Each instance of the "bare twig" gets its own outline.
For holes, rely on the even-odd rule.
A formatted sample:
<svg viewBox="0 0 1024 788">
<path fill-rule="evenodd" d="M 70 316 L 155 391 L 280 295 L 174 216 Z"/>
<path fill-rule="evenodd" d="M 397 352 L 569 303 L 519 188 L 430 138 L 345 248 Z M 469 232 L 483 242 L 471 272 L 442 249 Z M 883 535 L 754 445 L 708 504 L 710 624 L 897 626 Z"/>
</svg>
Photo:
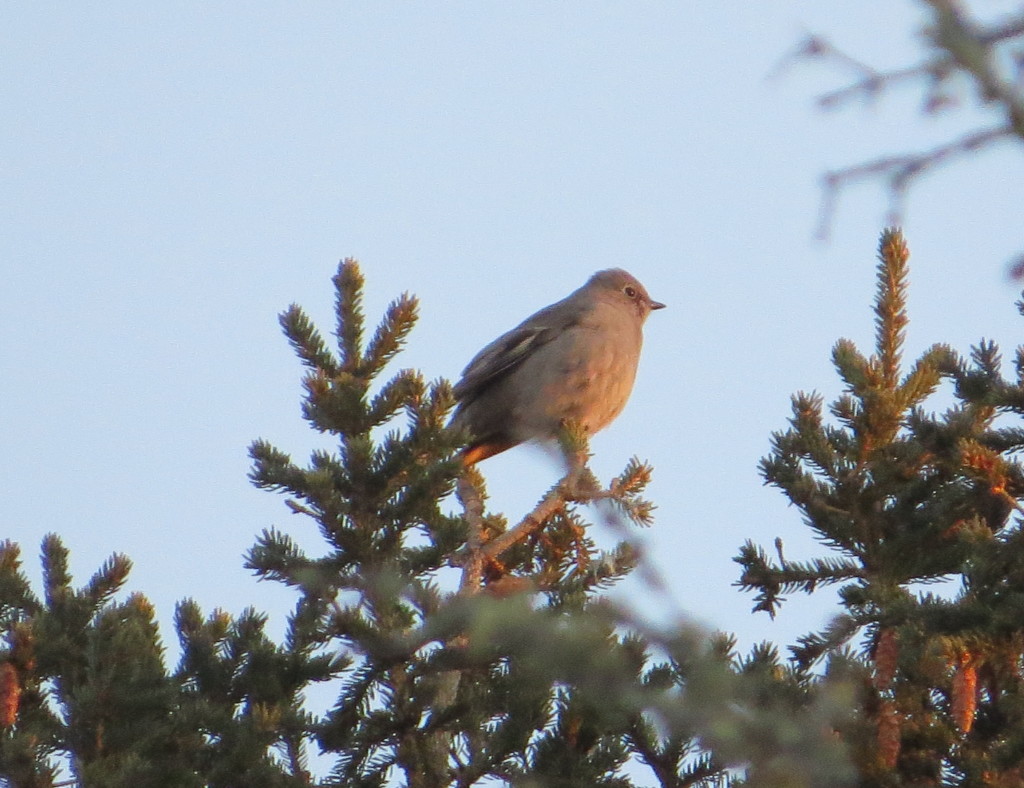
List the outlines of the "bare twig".
<svg viewBox="0 0 1024 788">
<path fill-rule="evenodd" d="M 487 542 L 484 541 L 484 528 L 483 503 L 479 490 L 482 481 L 474 467 L 467 468 L 457 485 L 457 495 L 462 504 L 468 531 L 466 550 L 461 558 L 462 572 L 458 596 L 474 596 L 482 590 L 483 570 L 487 560 L 496 560 L 499 555 L 515 544 L 524 540 L 541 528 L 550 517 L 579 495 L 582 480 L 586 475 L 586 453 L 581 452 L 571 459 L 568 472 L 518 525 Z M 438 709 L 447 709 L 456 701 L 461 677 L 461 670 L 450 670 L 439 675 L 435 703 Z M 463 649 L 468 645 L 468 637 L 463 633 L 452 638 L 448 644 L 450 648 Z"/>
<path fill-rule="evenodd" d="M 307 507 L 299 503 L 293 499 L 287 499 L 284 504 L 295 514 L 303 514 L 317 519 L 317 514 Z"/>
<path fill-rule="evenodd" d="M 870 71 L 851 84 L 824 94 L 818 97 L 817 104 L 824 109 L 834 109 L 847 102 L 860 97 L 870 101 L 876 99 L 884 89 L 898 82 L 909 81 L 935 73 L 939 68 L 940 62 L 930 64 L 913 66 L 884 72 Z M 934 110 L 940 106 L 937 102 L 928 102 L 927 106 Z"/>
<path fill-rule="evenodd" d="M 929 35 L 938 47 L 947 52 L 961 69 L 972 76 L 984 101 L 997 104 L 1003 109 L 1013 134 L 1024 140 L 1024 97 L 1019 86 L 1009 83 L 1000 77 L 994 62 L 995 51 L 993 42 L 1005 40 L 1024 31 L 1024 18 L 1014 20 L 997 31 L 983 29 L 981 25 L 967 18 L 959 4 L 953 0 L 924 0 L 935 12 L 935 24 Z"/>
<path fill-rule="evenodd" d="M 480 591 L 484 562 L 484 556 L 481 548 L 483 544 L 483 503 L 477 486 L 478 482 L 475 469 L 467 469 L 466 473 L 458 480 L 457 495 L 463 505 L 464 515 L 468 528 L 467 542 L 459 593 L 463 595 L 471 595 Z"/>
<path fill-rule="evenodd" d="M 948 72 L 950 62 L 948 57 L 933 60 L 903 68 L 885 71 L 881 71 L 837 48 L 824 38 L 811 35 L 798 50 L 798 57 L 825 59 L 857 74 L 855 81 L 849 85 L 823 95 L 818 98 L 818 104 L 823 108 L 834 108 L 851 99 L 862 98 L 870 101 L 876 99 L 883 91 L 896 83 L 916 79 L 927 74 L 939 78 Z"/>
<path fill-rule="evenodd" d="M 577 457 L 571 464 L 567 473 L 516 526 L 500 534 L 485 544 L 481 551 L 487 558 L 495 558 L 516 544 L 525 540 L 538 530 L 557 512 L 564 508 L 569 501 L 589 501 L 597 497 L 595 490 L 584 491 L 580 489 L 580 482 L 584 478 L 586 469 L 585 459 Z"/>
<path fill-rule="evenodd" d="M 1024 13 L 1018 13 L 994 22 L 983 23 L 969 15 L 966 3 L 959 0 L 922 0 L 931 13 L 930 23 L 924 33 L 933 46 L 926 50 L 919 62 L 887 71 L 877 69 L 840 50 L 820 35 L 809 35 L 782 64 L 813 58 L 834 64 L 854 75 L 851 83 L 820 96 L 817 103 L 824 108 L 833 108 L 858 98 L 871 101 L 896 84 L 921 83 L 924 92 L 923 111 L 931 115 L 956 103 L 947 90 L 951 76 L 962 74 L 972 81 L 982 104 L 1000 110 L 1005 120 L 991 128 L 973 131 L 928 151 L 886 156 L 826 173 L 823 179 L 823 194 L 817 236 L 827 238 L 841 189 L 851 182 L 869 178 L 879 178 L 887 182 L 890 205 L 888 223 L 900 223 L 907 188 L 922 174 L 1004 139 L 1017 138 L 1024 142 L 1024 83 L 1020 80 L 1024 69 L 1024 55 L 1016 54 L 1018 73 L 1007 73 L 999 59 L 1007 53 L 1004 45 L 1024 39 Z"/>
<path fill-rule="evenodd" d="M 457 496 L 462 504 L 468 531 L 466 550 L 461 562 L 462 572 L 458 596 L 471 596 L 480 592 L 483 577 L 484 555 L 482 550 L 484 522 L 483 517 L 483 503 L 479 488 L 481 481 L 475 468 L 469 466 L 458 480 L 456 490 Z M 435 704 L 439 710 L 449 709 L 456 700 L 461 677 L 461 670 L 450 670 L 439 675 Z M 454 649 L 464 649 L 468 644 L 468 637 L 464 634 L 458 634 L 449 641 L 448 646 Z"/>
<path fill-rule="evenodd" d="M 562 511 L 569 502 L 587 503 L 622 496 L 621 485 L 614 483 L 607 489 L 601 489 L 586 465 L 589 456 L 585 446 L 577 450 L 565 448 L 567 467 L 566 475 L 545 494 L 532 511 L 513 527 L 485 541 L 483 506 L 477 487 L 481 482 L 474 467 L 468 468 L 458 484 L 457 493 L 462 504 L 469 532 L 465 549 L 455 562 L 464 568 L 459 593 L 463 595 L 476 594 L 480 589 L 485 565 L 496 560 L 511 547 L 529 538 L 544 526 L 555 513 Z"/>
<path fill-rule="evenodd" d="M 1014 132 L 1005 125 L 970 133 L 925 152 L 887 156 L 852 166 L 828 172 L 822 178 L 824 191 L 817 233 L 818 238 L 827 239 L 840 189 L 854 182 L 874 177 L 884 177 L 888 182 L 890 202 L 887 224 L 896 225 L 901 223 L 906 192 L 913 181 L 925 173 L 958 157 L 968 153 L 975 152 L 996 142 L 1011 138 Z"/>
</svg>

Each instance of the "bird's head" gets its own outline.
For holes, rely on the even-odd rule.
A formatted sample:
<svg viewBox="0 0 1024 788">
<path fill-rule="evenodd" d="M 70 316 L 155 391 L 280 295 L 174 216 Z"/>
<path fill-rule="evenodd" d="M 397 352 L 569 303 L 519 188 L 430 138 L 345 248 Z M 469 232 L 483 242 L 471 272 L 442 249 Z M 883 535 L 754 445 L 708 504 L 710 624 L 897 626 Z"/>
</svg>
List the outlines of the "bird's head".
<svg viewBox="0 0 1024 788">
<path fill-rule="evenodd" d="M 645 287 L 633 276 L 624 270 L 616 268 L 599 271 L 594 274 L 587 284 L 587 288 L 595 290 L 600 297 L 619 303 L 633 305 L 641 319 L 645 320 L 651 311 L 664 308 L 665 304 L 654 300 L 650 297 Z"/>
</svg>

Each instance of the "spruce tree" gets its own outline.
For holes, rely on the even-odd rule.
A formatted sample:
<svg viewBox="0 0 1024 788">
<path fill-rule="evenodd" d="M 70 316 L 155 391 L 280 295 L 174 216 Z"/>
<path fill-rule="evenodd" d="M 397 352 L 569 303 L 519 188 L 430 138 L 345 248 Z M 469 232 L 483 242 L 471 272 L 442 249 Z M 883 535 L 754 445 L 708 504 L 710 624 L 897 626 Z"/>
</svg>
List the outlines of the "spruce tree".
<svg viewBox="0 0 1024 788">
<path fill-rule="evenodd" d="M 95 786 L 195 785 L 188 754 L 200 746 L 198 731 L 189 729 L 176 714 L 177 692 L 165 669 L 153 608 L 141 595 L 133 595 L 119 603 L 112 599 L 125 581 L 131 564 L 125 556 L 115 555 L 102 566 L 82 589 L 73 589 L 68 571 L 68 552 L 57 536 L 49 535 L 42 544 L 44 598 L 36 597 L 20 567 L 19 548 L 8 542 L 0 546 L 0 614 L 6 641 L 0 665 L 0 703 L 3 733 L 0 737 L 0 778 L 14 787 L 50 787 L 70 773 L 76 785 Z"/>
<path fill-rule="evenodd" d="M 944 345 L 933 346 L 905 371 L 900 357 L 907 323 L 906 302 L 909 251 L 900 232 L 888 229 L 879 242 L 875 353 L 866 357 L 847 339 L 836 344 L 832 357 L 845 389 L 825 415 L 820 395 L 797 393 L 788 430 L 774 434 L 771 454 L 761 462 L 765 480 L 783 490 L 829 553 L 808 561 L 787 560 L 778 541 L 776 558 L 748 541 L 737 559 L 743 568 L 741 586 L 757 592 L 755 609 L 774 614 L 790 592 L 812 593 L 836 584 L 842 611 L 824 631 L 807 634 L 792 650 L 796 666 L 804 671 L 823 664 L 825 672 L 848 675 L 857 681 L 859 714 L 838 731 L 851 748 L 862 786 L 1019 785 L 1024 781 L 1024 675 L 1024 587 L 1021 521 L 1009 518 L 1024 491 L 1024 472 L 1014 456 L 1024 445 L 1024 347 L 1016 352 L 1016 379 L 1004 380 L 996 345 L 983 340 L 966 360 Z M 942 380 L 951 381 L 954 403 L 939 414 L 926 409 Z M 931 591 L 927 583 L 955 581 L 956 592 Z"/>
<path fill-rule="evenodd" d="M 262 577 L 286 583 L 300 595 L 292 621 L 294 642 L 332 656 L 339 688 L 333 709 L 312 727 L 321 748 L 336 758 L 330 781 L 342 785 L 472 786 L 497 781 L 526 786 L 633 786 L 624 768 L 630 759 L 647 765 L 661 786 L 714 785 L 727 778 L 727 767 L 743 765 L 765 785 L 830 785 L 845 772 L 822 722 L 836 711 L 827 693 L 781 665 L 768 646 L 741 660 L 729 640 L 683 627 L 656 631 L 603 600 L 602 592 L 634 568 L 638 554 L 628 539 L 601 549 L 588 513 L 596 511 L 627 526 L 651 523 L 653 506 L 641 496 L 652 469 L 635 459 L 605 487 L 588 470 L 586 436 L 567 424 L 561 439 L 567 474 L 517 523 L 487 511 L 485 481 L 475 468 L 464 468 L 456 453 L 465 438 L 444 427 L 454 401 L 445 381 L 430 384 L 406 369 L 378 380 L 413 328 L 417 302 L 406 295 L 391 303 L 369 341 L 365 341 L 361 272 L 352 260 L 342 262 L 336 277 L 337 348 L 332 350 L 302 310 L 293 306 L 280 317 L 286 335 L 305 367 L 303 415 L 314 429 L 337 439 L 337 452 L 315 451 L 304 467 L 262 439 L 251 446 L 255 485 L 286 494 L 289 510 L 314 521 L 325 543 L 321 554 L 308 557 L 282 529 L 264 532 L 248 563 Z M 453 508 L 451 492 L 457 492 L 462 511 Z M 780 725 L 780 712 L 794 723 Z"/>
<path fill-rule="evenodd" d="M 174 622 L 182 654 L 174 671 L 167 670 L 152 609 L 141 595 L 116 601 L 130 564 L 116 555 L 79 591 L 67 574 L 67 552 L 55 536 L 43 541 L 44 598 L 34 596 L 12 544 L 0 551 L 0 619 L 7 643 L 0 651 L 0 780 L 13 786 L 435 786 L 719 786 L 843 786 L 852 776 L 832 731 L 847 715 L 846 687 L 781 661 L 774 647 L 763 645 L 740 657 L 731 638 L 685 624 L 654 628 L 623 606 L 610 604 L 604 592 L 636 566 L 640 555 L 629 530 L 652 523 L 653 506 L 642 497 L 652 469 L 634 459 L 605 486 L 590 473 L 586 436 L 569 423 L 560 438 L 566 473 L 527 514 L 512 520 L 488 510 L 485 480 L 457 457 L 465 437 L 445 427 L 453 404 L 450 385 L 405 369 L 384 377 L 416 321 L 416 301 L 404 295 L 391 304 L 368 341 L 362 309 L 362 276 L 354 261 L 344 261 L 335 277 L 337 321 L 332 348 L 300 308 L 292 306 L 280 323 L 306 369 L 302 414 L 313 429 L 332 438 L 334 449 L 314 451 L 304 466 L 262 439 L 251 444 L 255 486 L 286 495 L 287 511 L 315 523 L 323 546 L 311 556 L 282 527 L 264 531 L 246 559 L 259 577 L 288 585 L 298 597 L 281 644 L 265 635 L 266 614 L 250 609 L 235 617 L 217 609 L 206 616 L 191 599 L 179 604 Z M 316 684 L 326 685 L 336 701 L 322 717 L 309 712 L 306 696 Z M 593 518 L 616 525 L 599 532 Z"/>
<path fill-rule="evenodd" d="M 398 769 L 408 786 L 471 785 L 487 777 L 510 779 L 527 774 L 569 774 L 581 784 L 603 785 L 628 756 L 623 743 L 586 720 L 599 712 L 571 687 L 552 688 L 547 674 L 500 640 L 546 612 L 553 627 L 559 612 L 583 610 L 592 594 L 627 572 L 634 555 L 625 545 L 602 552 L 588 534 L 578 503 L 601 497 L 634 522 L 648 523 L 651 506 L 639 498 L 650 469 L 634 461 L 607 490 L 600 490 L 586 468 L 579 434 L 565 438 L 577 464 L 530 515 L 514 526 L 483 510 L 486 494 L 481 475 L 463 467 L 456 454 L 463 438 L 444 428 L 453 400 L 446 381 L 427 385 L 419 374 L 404 369 L 382 383 L 377 380 L 404 342 L 416 319 L 416 301 L 405 295 L 391 304 L 370 340 L 365 342 L 361 275 L 354 261 L 345 261 L 337 274 L 337 352 L 332 351 L 301 309 L 293 306 L 281 316 L 284 331 L 307 368 L 303 414 L 314 429 L 337 437 L 338 452 L 315 452 L 304 468 L 263 440 L 252 444 L 253 480 L 259 487 L 287 493 L 290 510 L 312 518 L 326 542 L 323 554 L 309 558 L 281 530 L 266 531 L 248 559 L 257 574 L 295 586 L 300 596 L 295 614 L 296 638 L 344 657 L 336 706 L 315 728 L 320 746 L 338 756 L 332 778 L 345 785 L 382 785 Z M 465 517 L 443 506 L 460 479 Z M 538 611 L 525 601 L 532 591 L 544 599 Z M 610 626 L 601 631 L 602 646 L 616 642 Z M 391 426 L 399 415 L 405 415 L 405 430 Z M 457 583 L 449 567 L 461 568 Z"/>
<path fill-rule="evenodd" d="M 19 548 L 9 542 L 0 546 L 0 616 L 6 643 L 0 654 L 0 783 L 15 788 L 47 788 L 70 785 L 101 788 L 279 786 L 313 785 L 305 764 L 310 717 L 302 709 L 302 691 L 312 681 L 328 678 L 335 665 L 329 657 L 314 657 L 296 646 L 290 637 L 284 646 L 275 645 L 262 633 L 266 617 L 249 610 L 236 619 L 218 610 L 205 619 L 193 601 L 182 602 L 175 617 L 183 652 L 177 671 L 168 672 L 152 606 L 139 593 L 114 601 L 127 579 L 131 561 L 114 554 L 81 589 L 74 589 L 68 570 L 68 551 L 56 535 L 45 537 L 42 552 L 44 597 L 34 594 L 21 568 Z"/>
</svg>

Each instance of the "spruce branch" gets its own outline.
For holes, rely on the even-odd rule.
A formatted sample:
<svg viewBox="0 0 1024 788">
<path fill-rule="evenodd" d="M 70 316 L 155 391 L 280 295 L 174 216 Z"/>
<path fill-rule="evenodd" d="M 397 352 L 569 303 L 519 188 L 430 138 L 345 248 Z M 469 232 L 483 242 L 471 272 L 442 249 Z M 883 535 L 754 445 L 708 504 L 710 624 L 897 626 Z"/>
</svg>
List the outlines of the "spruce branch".
<svg viewBox="0 0 1024 788">
<path fill-rule="evenodd" d="M 878 363 L 881 369 L 881 386 L 888 391 L 895 391 L 899 383 L 901 352 L 908 320 L 906 309 L 906 299 L 909 251 L 901 233 L 896 229 L 890 228 L 883 231 L 879 244 L 878 288 L 874 311 L 876 315 L 876 348 Z"/>
<path fill-rule="evenodd" d="M 371 401 L 368 408 L 368 426 L 373 427 L 379 426 L 389 421 L 403 408 L 408 408 L 411 401 L 421 398 L 425 387 L 421 375 L 411 370 L 402 370 L 393 378 L 385 383 Z"/>
<path fill-rule="evenodd" d="M 59 604 L 65 600 L 70 592 L 71 578 L 68 568 L 68 551 L 56 534 L 50 533 L 45 536 L 42 545 L 42 562 L 45 598 L 47 606 Z"/>
<path fill-rule="evenodd" d="M 132 563 L 126 556 L 115 554 L 104 562 L 100 568 L 92 577 L 83 591 L 84 595 L 95 609 L 106 604 L 123 586 L 131 569 Z"/>
<path fill-rule="evenodd" d="M 418 300 L 408 294 L 403 294 L 389 305 L 365 352 L 365 362 L 360 370 L 360 374 L 369 377 L 379 374 L 386 365 L 402 348 L 409 333 L 415 325 L 418 318 Z"/>
<path fill-rule="evenodd" d="M 913 366 L 896 392 L 896 407 L 902 412 L 912 409 L 934 393 L 956 355 L 947 345 L 937 344 L 931 347 Z"/>
<path fill-rule="evenodd" d="M 302 585 L 302 580 L 311 580 L 310 573 L 316 563 L 307 558 L 291 537 L 275 529 L 264 529 L 257 541 L 256 545 L 246 553 L 245 567 L 254 570 L 262 576 L 290 585 Z"/>
<path fill-rule="evenodd" d="M 279 323 L 289 342 L 303 364 L 313 372 L 328 376 L 336 375 L 339 371 L 337 361 L 327 346 L 322 337 L 303 310 L 295 303 L 279 315 Z"/>
<path fill-rule="evenodd" d="M 852 341 L 845 339 L 839 339 L 835 345 L 832 352 L 833 364 L 850 393 L 856 397 L 863 398 L 866 392 L 870 391 L 871 386 L 870 365 L 869 361 L 857 348 Z"/>
<path fill-rule="evenodd" d="M 818 558 L 808 562 L 792 561 L 785 559 L 780 550 L 777 562 L 771 560 L 763 549 L 748 539 L 740 549 L 740 554 L 732 560 L 744 567 L 741 578 L 733 584 L 745 591 L 757 591 L 753 610 L 767 612 L 773 619 L 787 593 L 800 592 L 811 594 L 820 587 L 855 578 L 864 578 L 866 574 L 862 566 L 855 560 L 846 558 Z"/>
<path fill-rule="evenodd" d="M 256 487 L 277 492 L 289 492 L 301 498 L 305 490 L 306 478 L 301 469 L 293 463 L 289 455 L 277 449 L 265 440 L 257 439 L 250 445 L 248 454 L 253 461 L 253 466 L 249 473 L 249 479 Z"/>
<path fill-rule="evenodd" d="M 790 652 L 798 668 L 802 670 L 808 669 L 826 655 L 836 653 L 850 641 L 857 633 L 861 629 L 862 623 L 852 616 L 840 614 L 833 617 L 826 628 L 820 632 L 807 634 L 798 638 L 797 645 L 790 647 Z"/>
<path fill-rule="evenodd" d="M 9 540 L 1 540 L 0 545 L 0 624 L 8 623 L 13 625 L 21 621 L 24 616 L 36 614 L 42 606 L 32 591 L 27 577 L 21 569 L 21 551 L 19 545 Z"/>
<path fill-rule="evenodd" d="M 336 290 L 336 313 L 337 317 L 336 334 L 339 344 L 342 371 L 355 375 L 359 374 L 362 360 L 362 341 L 365 321 L 362 309 L 363 290 L 365 282 L 358 264 L 354 259 L 346 258 L 339 265 L 337 273 L 333 279 Z"/>
<path fill-rule="evenodd" d="M 480 551 L 484 559 L 494 559 L 516 544 L 529 538 L 544 526 L 554 514 L 563 510 L 569 502 L 590 500 L 594 491 L 588 484 L 592 478 L 586 464 L 587 457 L 585 450 L 568 457 L 569 467 L 565 476 L 550 489 L 541 499 L 532 511 L 525 516 L 516 526 L 496 536 L 481 546 Z"/>
</svg>

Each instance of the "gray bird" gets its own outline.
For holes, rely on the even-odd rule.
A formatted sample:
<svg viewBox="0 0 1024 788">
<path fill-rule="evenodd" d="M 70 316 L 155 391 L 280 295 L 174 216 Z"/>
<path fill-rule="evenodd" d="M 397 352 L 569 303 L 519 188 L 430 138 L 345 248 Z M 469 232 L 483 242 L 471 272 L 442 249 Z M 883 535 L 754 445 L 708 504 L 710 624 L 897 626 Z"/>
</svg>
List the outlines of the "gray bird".
<svg viewBox="0 0 1024 788">
<path fill-rule="evenodd" d="M 457 405 L 450 426 L 466 431 L 471 438 L 462 458 L 468 466 L 529 440 L 554 438 L 563 422 L 575 421 L 591 435 L 607 426 L 622 411 L 632 390 L 642 344 L 642 327 L 650 312 L 666 305 L 652 300 L 641 283 L 621 268 L 596 272 L 587 283 L 559 302 L 546 307 L 485 347 L 466 367 L 454 389 Z"/>
</svg>

